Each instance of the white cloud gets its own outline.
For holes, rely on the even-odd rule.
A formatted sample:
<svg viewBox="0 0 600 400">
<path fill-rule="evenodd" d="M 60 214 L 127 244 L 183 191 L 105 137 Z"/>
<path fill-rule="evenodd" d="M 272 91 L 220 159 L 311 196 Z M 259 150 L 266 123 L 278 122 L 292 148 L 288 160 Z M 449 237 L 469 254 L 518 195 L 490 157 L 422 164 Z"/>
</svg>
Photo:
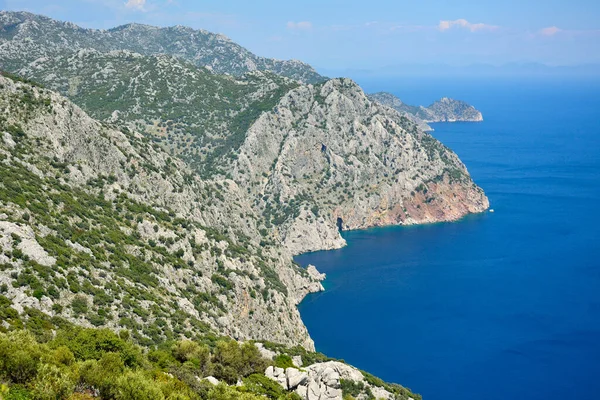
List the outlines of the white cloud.
<svg viewBox="0 0 600 400">
<path fill-rule="evenodd" d="M 443 20 L 439 22 L 438 29 L 443 32 L 449 30 L 453 28 L 459 28 L 466 29 L 472 32 L 483 31 L 493 31 L 498 29 L 499 27 L 494 25 L 490 25 L 482 23 L 472 23 L 464 19 L 458 19 L 456 20 Z"/>
<path fill-rule="evenodd" d="M 563 30 L 555 26 L 550 26 L 552 27 L 547 27 L 540 30 L 539 33 L 544 36 L 553 36 L 558 33 L 563 31 Z"/>
<path fill-rule="evenodd" d="M 126 4 L 125 2 L 125 7 L 130 9 L 134 9 L 142 11 L 144 11 L 144 7 L 146 3 L 146 0 L 127 0 Z"/>
<path fill-rule="evenodd" d="M 311 22 L 307 21 L 293 22 L 295 21 L 289 21 L 287 24 L 287 28 L 291 30 L 311 30 L 313 26 Z"/>
</svg>

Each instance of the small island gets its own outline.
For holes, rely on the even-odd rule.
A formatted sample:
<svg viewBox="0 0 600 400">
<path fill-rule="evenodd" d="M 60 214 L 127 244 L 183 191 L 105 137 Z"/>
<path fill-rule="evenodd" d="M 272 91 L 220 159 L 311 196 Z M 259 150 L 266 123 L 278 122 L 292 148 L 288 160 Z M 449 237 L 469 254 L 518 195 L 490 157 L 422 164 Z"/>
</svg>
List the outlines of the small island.
<svg viewBox="0 0 600 400">
<path fill-rule="evenodd" d="M 371 99 L 396 110 L 410 119 L 418 125 L 421 129 L 430 131 L 433 130 L 427 123 L 442 122 L 479 122 L 483 121 L 482 113 L 474 107 L 466 102 L 445 97 L 433 103 L 427 107 L 409 105 L 403 102 L 393 94 L 385 92 L 380 92 L 368 95 Z"/>
</svg>

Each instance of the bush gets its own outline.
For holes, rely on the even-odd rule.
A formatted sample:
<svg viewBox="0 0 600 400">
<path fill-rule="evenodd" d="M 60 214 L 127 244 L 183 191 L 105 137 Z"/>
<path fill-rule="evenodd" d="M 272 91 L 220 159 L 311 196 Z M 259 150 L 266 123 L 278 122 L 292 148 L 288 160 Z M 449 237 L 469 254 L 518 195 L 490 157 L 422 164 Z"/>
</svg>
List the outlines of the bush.
<svg viewBox="0 0 600 400">
<path fill-rule="evenodd" d="M 83 296 L 78 296 L 73 299 L 71 303 L 71 307 L 75 315 L 78 316 L 82 314 L 86 314 L 88 310 L 88 303 L 87 299 Z"/>
<path fill-rule="evenodd" d="M 60 330 L 52 344 L 57 347 L 63 345 L 70 349 L 77 360 L 101 359 L 105 353 L 118 353 L 126 366 L 133 367 L 141 365 L 143 357 L 139 348 L 131 343 L 120 338 L 117 334 L 110 330 L 106 329 L 90 329 L 78 327 L 70 327 L 72 328 Z"/>
<path fill-rule="evenodd" d="M 93 387 L 99 390 L 101 397 L 106 399 L 114 398 L 114 382 L 124 373 L 125 366 L 123 361 L 118 353 L 105 353 L 99 361 L 93 360 L 88 360 L 82 364 L 80 370 L 81 380 L 86 386 Z"/>
<path fill-rule="evenodd" d="M 149 378 L 141 371 L 131 371 L 118 378 L 115 384 L 115 400 L 161 400 L 165 398 L 158 383 Z"/>
<path fill-rule="evenodd" d="M 293 363 L 292 359 L 289 355 L 285 354 L 280 354 L 276 356 L 274 360 L 275 364 L 276 367 L 283 368 L 285 369 L 289 367 L 296 367 Z"/>
<path fill-rule="evenodd" d="M 244 377 L 248 376 L 254 373 L 263 373 L 268 364 L 254 344 L 247 342 L 240 346 L 237 342 L 232 340 L 228 341 L 223 340 L 217 342 L 214 351 L 213 360 L 215 377 L 234 384 L 239 376 Z"/>
<path fill-rule="evenodd" d="M 3 397 L 2 396 L 3 400 L 31 400 L 32 396 L 31 392 L 24 387 L 20 385 L 14 385 L 9 389 L 7 394 L 2 393 Z"/>
<path fill-rule="evenodd" d="M 273 380 L 261 374 L 253 374 L 243 380 L 245 389 L 252 393 L 259 395 L 263 395 L 268 397 L 272 399 L 278 399 L 285 396 L 286 392 L 280 384 Z"/>
<path fill-rule="evenodd" d="M 49 364 L 43 364 L 40 367 L 36 378 L 32 385 L 32 391 L 33 395 L 36 400 L 49 400 L 64 399 L 68 397 L 74 390 L 79 377 L 76 370 Z"/>
<path fill-rule="evenodd" d="M 6 378 L 18 384 L 27 382 L 34 379 L 36 376 L 42 354 L 41 346 L 37 343 L 33 335 L 25 331 L 15 331 L 7 334 L 0 334 L 0 373 Z"/>
</svg>

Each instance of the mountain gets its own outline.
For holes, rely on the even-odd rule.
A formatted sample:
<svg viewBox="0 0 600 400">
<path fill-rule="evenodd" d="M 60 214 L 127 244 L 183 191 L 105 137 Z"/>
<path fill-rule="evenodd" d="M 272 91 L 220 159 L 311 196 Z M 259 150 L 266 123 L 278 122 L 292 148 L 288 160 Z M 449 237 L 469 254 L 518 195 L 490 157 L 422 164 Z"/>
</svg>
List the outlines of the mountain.
<svg viewBox="0 0 600 400">
<path fill-rule="evenodd" d="M 480 111 L 463 101 L 453 99 L 445 97 L 433 103 L 428 107 L 418 106 L 414 106 L 403 103 L 400 99 L 392 94 L 385 92 L 381 92 L 368 95 L 371 99 L 389 107 L 393 108 L 410 118 L 424 130 L 433 130 L 426 124 L 433 122 L 478 122 L 483 121 L 483 117 Z"/>
<path fill-rule="evenodd" d="M 4 382 L 21 384 L 0 388 L 4 394 L 64 397 L 75 390 L 99 394 L 104 398 L 131 398 L 131 390 L 151 392 L 151 398 L 164 399 L 168 393 L 179 392 L 178 399 L 231 398 L 261 399 L 265 395 L 274 399 L 295 393 L 303 399 L 320 398 L 340 399 L 348 393 L 408 400 L 421 398 L 399 385 L 386 383 L 355 368 L 316 353 L 295 306 L 307 293 L 322 290 L 322 277 L 313 266 L 305 270 L 293 264 L 290 255 L 277 243 L 261 240 L 255 225 L 257 217 L 244 198 L 244 190 L 229 180 L 200 180 L 187 166 L 139 134 L 120 130 L 92 119 L 61 95 L 9 74 L 0 77 L 0 175 L 0 317 L 0 363 Z M 240 340 L 252 338 L 264 341 L 258 347 L 251 343 L 239 344 L 216 336 L 225 335 Z M 246 233 L 234 229 L 233 217 L 246 223 Z M 107 327 L 121 332 L 117 334 L 92 327 Z M 127 381 L 134 379 L 134 388 L 127 389 Z M 150 346 L 163 343 L 162 351 Z M 30 368 L 20 368 L 25 358 Z M 62 385 L 53 384 L 57 375 Z"/>
<path fill-rule="evenodd" d="M 371 100 L 355 82 L 343 78 L 307 83 L 266 70 L 223 75 L 177 54 L 156 54 L 146 49 L 114 49 L 114 36 L 133 27 L 107 31 L 92 31 L 28 14 L 2 12 L 1 66 L 24 77 L 5 73 L 0 79 L 0 174 L 0 267 L 0 305 L 7 303 L 30 325 L 51 327 L 52 321 L 130 331 L 133 341 L 148 347 L 170 343 L 183 337 L 201 340 L 221 334 L 238 340 L 255 340 L 280 343 L 285 350 L 299 345 L 306 352 L 315 348 L 295 306 L 309 293 L 322 290 L 323 277 L 314 267 L 300 268 L 291 257 L 302 252 L 338 248 L 346 244 L 339 231 L 386 225 L 404 225 L 456 220 L 467 214 L 487 210 L 489 202 L 456 154 L 421 129 L 406 114 Z M 289 384 L 289 377 L 273 369 L 270 378 Z M 314 385 L 301 394 L 306 398 L 317 392 Z M 188 36 L 192 42 L 196 31 L 177 28 Z M 316 383 L 322 393 L 329 393 L 329 385 Z M 340 390 L 339 371 L 332 390 Z M 222 60 L 234 68 L 237 62 Z M 159 28 L 143 27 L 152 33 Z"/>
<path fill-rule="evenodd" d="M 0 233 L 5 251 L 0 260 L 4 267 L 0 278 L 8 288 L 6 294 L 20 311 L 27 306 L 86 325 L 135 328 L 140 341 L 155 341 L 192 331 L 212 330 L 238 338 L 259 338 L 290 344 L 313 346 L 294 306 L 306 293 L 321 289 L 317 279 L 292 264 L 291 256 L 281 255 L 279 247 L 258 241 L 257 216 L 245 198 L 244 190 L 233 182 L 224 180 L 202 181 L 184 164 L 138 134 L 119 131 L 92 119 L 66 99 L 50 91 L 1 78 L 0 103 L 3 110 L 1 122 L 2 181 Z M 75 302 L 87 304 L 84 312 L 78 312 L 72 307 Z M 284 315 L 274 315 L 269 308 L 287 310 Z"/>
<path fill-rule="evenodd" d="M 147 56 L 127 51 L 112 51 L 104 53 L 93 50 L 83 49 L 75 52 L 66 52 L 57 57 L 39 59 L 16 70 L 20 75 L 28 77 L 68 96 L 96 118 L 147 133 L 174 153 L 184 158 L 205 175 L 221 171 L 219 164 L 228 164 L 233 153 L 242 142 L 246 130 L 259 113 L 274 107 L 287 91 L 298 86 L 297 82 L 271 73 L 256 71 L 237 78 L 216 74 L 175 57 L 165 55 Z"/>
<path fill-rule="evenodd" d="M 12 70 L 16 67 L 46 57 L 52 57 L 72 49 L 93 49 L 104 52 L 115 50 L 126 50 L 146 55 L 166 54 L 177 57 L 199 66 L 208 68 L 218 74 L 228 74 L 238 76 L 250 71 L 270 71 L 302 82 L 315 83 L 325 80 L 311 66 L 296 60 L 282 61 L 257 56 L 222 35 L 180 26 L 161 28 L 138 24 L 130 24 L 107 30 L 84 29 L 69 22 L 61 22 L 45 17 L 25 12 L 11 12 L 1 11 L 0 16 L 0 69 Z"/>
</svg>

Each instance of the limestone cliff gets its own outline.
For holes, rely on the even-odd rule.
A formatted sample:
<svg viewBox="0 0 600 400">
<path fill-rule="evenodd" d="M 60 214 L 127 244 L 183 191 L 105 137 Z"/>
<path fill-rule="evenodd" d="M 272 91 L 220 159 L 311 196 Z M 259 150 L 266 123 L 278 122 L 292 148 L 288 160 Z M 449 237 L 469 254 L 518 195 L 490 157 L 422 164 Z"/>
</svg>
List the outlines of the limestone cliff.
<svg viewBox="0 0 600 400">
<path fill-rule="evenodd" d="M 473 183 L 465 167 L 455 154 L 399 113 L 370 100 L 356 84 L 348 79 L 335 79 L 321 85 L 300 87 L 289 92 L 272 111 L 263 114 L 250 128 L 233 169 L 233 175 L 257 200 L 266 220 L 276 226 L 277 238 L 294 253 L 337 247 L 344 244 L 336 231 L 394 224 L 413 224 L 455 220 L 469 213 L 480 212 L 488 208 L 489 203 L 482 190 Z"/>
</svg>

